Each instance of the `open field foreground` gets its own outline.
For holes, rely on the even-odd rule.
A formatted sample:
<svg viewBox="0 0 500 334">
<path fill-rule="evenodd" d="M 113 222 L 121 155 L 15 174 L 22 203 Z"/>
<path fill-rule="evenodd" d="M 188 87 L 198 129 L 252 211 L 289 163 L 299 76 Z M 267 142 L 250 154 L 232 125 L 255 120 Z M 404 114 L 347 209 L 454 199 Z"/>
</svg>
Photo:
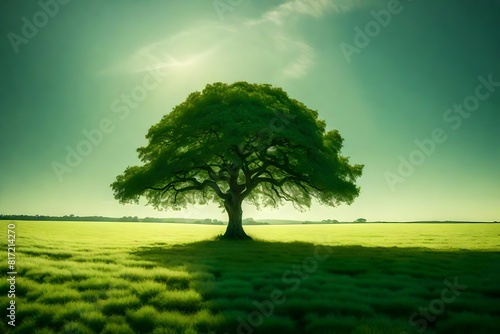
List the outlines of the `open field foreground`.
<svg viewBox="0 0 500 334">
<path fill-rule="evenodd" d="M 248 226 L 244 229 L 258 241 L 213 241 L 216 235 L 223 233 L 225 226 L 140 223 L 98 223 L 1 221 L 2 277 L 7 277 L 7 224 L 15 224 L 16 252 L 15 298 L 7 297 L 12 282 L 2 278 L 0 303 L 2 311 L 1 333 L 291 333 L 354 333 L 358 334 L 443 333 L 494 333 L 500 326 L 500 224 L 373 224 Z M 8 325 L 8 306 L 15 300 L 15 327 Z"/>
</svg>

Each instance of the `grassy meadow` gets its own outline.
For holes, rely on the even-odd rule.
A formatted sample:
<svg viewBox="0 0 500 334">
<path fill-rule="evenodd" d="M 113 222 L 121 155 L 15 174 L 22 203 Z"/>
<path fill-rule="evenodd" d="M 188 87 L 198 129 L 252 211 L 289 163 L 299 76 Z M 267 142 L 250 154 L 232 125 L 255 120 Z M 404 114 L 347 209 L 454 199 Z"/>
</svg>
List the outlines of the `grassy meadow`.
<svg viewBox="0 0 500 334">
<path fill-rule="evenodd" d="M 16 327 L 9 326 L 7 316 L 9 282 L 4 278 L 0 281 L 2 318 L 0 333 L 156 333 L 349 333 L 362 334 L 443 333 L 494 333 L 500 326 L 500 224 L 365 224 L 248 226 L 244 229 L 257 240 L 240 242 L 214 240 L 226 227 L 203 225 L 141 223 L 105 223 L 0 221 L 0 234 L 3 256 L 0 267 L 5 278 L 7 271 L 7 224 L 16 224 Z"/>
</svg>

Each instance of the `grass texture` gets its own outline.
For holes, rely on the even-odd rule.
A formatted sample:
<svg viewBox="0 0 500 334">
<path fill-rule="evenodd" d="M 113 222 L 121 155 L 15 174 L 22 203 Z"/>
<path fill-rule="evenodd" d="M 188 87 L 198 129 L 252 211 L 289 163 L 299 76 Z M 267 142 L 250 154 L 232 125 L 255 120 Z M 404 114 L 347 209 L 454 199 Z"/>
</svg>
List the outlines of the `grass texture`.
<svg viewBox="0 0 500 334">
<path fill-rule="evenodd" d="M 249 226 L 245 228 L 256 240 L 240 242 L 215 240 L 225 227 L 178 224 L 47 222 L 0 222 L 0 242 L 5 255 L 0 267 L 5 276 L 7 272 L 7 224 L 14 223 L 16 235 L 16 327 L 9 326 L 7 316 L 9 281 L 0 280 L 1 333 L 226 333 L 353 333 L 357 334 L 452 333 L 494 333 L 500 325 L 500 224 L 372 224 Z"/>
</svg>

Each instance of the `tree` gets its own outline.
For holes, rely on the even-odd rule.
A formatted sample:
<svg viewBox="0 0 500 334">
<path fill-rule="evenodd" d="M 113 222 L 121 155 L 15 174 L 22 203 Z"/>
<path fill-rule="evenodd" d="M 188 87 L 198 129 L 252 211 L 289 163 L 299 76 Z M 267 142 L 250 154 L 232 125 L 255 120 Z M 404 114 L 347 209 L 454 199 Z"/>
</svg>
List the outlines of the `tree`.
<svg viewBox="0 0 500 334">
<path fill-rule="evenodd" d="M 229 219 L 224 238 L 245 239 L 249 238 L 242 227 L 242 201 L 252 204 L 259 208 L 265 206 L 277 207 L 287 200 L 300 210 L 310 207 L 312 198 L 325 205 L 335 206 L 341 203 L 351 204 L 360 192 L 354 181 L 362 174 L 363 165 L 351 165 L 348 158 L 340 155 L 343 139 L 337 130 L 326 131 L 326 123 L 318 118 L 318 113 L 296 100 L 289 97 L 282 89 L 266 84 L 250 84 L 246 82 L 237 82 L 229 85 L 220 82 L 207 85 L 203 91 L 191 93 L 184 102 L 175 107 L 156 124 L 151 127 L 146 136 L 149 144 L 136 150 L 143 165 L 128 167 L 111 185 L 116 199 L 123 203 L 138 203 L 141 196 L 145 197 L 150 205 L 157 209 L 170 208 L 177 210 L 191 204 L 217 203 L 227 212 Z"/>
</svg>

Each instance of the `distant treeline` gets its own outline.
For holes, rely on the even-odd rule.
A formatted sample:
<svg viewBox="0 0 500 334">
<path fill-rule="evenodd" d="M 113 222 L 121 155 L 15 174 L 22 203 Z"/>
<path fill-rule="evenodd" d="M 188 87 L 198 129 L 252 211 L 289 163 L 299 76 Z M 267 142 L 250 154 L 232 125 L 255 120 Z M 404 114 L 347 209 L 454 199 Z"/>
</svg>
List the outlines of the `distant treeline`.
<svg viewBox="0 0 500 334">
<path fill-rule="evenodd" d="M 216 219 L 211 219 L 207 218 L 201 220 L 197 219 L 177 218 L 160 218 L 150 217 L 140 218 L 136 216 L 124 216 L 120 218 L 115 217 L 93 216 L 78 216 L 72 215 L 58 216 L 36 215 L 6 215 L 0 214 L 0 220 L 19 220 L 42 221 L 80 221 L 93 222 L 91 221 L 100 222 L 143 222 L 166 223 L 185 223 L 198 224 L 221 225 L 226 225 L 227 222 Z M 247 218 L 243 220 L 243 225 L 267 225 L 270 223 L 256 221 L 252 218 Z"/>
<path fill-rule="evenodd" d="M 6 215 L 0 214 L 0 220 L 23 220 L 46 221 L 89 221 L 112 222 L 139 222 L 144 220 L 138 218 L 138 217 L 126 216 L 119 218 L 115 217 L 93 216 L 78 216 L 72 215 L 58 216 L 36 215 Z"/>
<path fill-rule="evenodd" d="M 20 220 L 43 221 L 69 221 L 102 222 L 141 222 L 164 223 L 177 223 L 198 224 L 221 225 L 226 225 L 228 221 L 222 221 L 217 219 L 171 218 L 162 218 L 148 217 L 140 218 L 136 216 L 124 216 L 120 218 L 116 217 L 92 216 L 77 216 L 73 215 L 58 216 L 36 215 L 8 215 L 0 214 L 0 220 Z M 292 224 L 341 224 L 364 223 L 369 223 L 365 218 L 359 218 L 352 222 L 340 222 L 334 219 L 330 219 L 319 221 L 279 221 L 271 219 L 271 223 L 253 220 L 253 218 L 245 218 L 243 221 L 243 225 L 264 225 L 285 223 Z M 460 221 L 421 221 L 399 222 L 389 222 L 373 221 L 372 223 L 437 223 L 441 224 L 446 223 L 474 223 L 476 222 Z M 491 223 L 498 223 L 497 220 Z"/>
<path fill-rule="evenodd" d="M 328 219 L 320 221 L 305 221 L 301 223 L 303 224 L 336 224 L 355 223 L 366 223 L 367 221 L 367 220 L 363 218 L 359 218 L 352 222 L 339 222 L 338 220 L 332 219 Z"/>
</svg>

